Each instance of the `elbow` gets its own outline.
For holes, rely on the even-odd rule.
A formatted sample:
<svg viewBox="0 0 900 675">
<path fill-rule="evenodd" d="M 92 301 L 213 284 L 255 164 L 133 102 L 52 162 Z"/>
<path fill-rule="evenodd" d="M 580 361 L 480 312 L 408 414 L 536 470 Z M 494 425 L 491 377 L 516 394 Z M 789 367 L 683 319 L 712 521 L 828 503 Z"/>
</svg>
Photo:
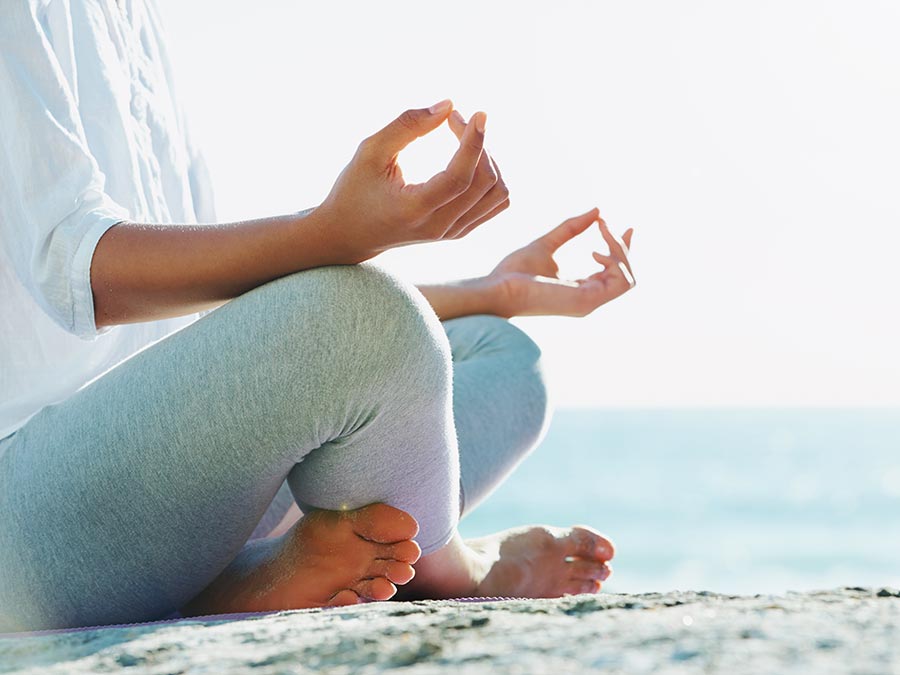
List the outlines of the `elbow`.
<svg viewBox="0 0 900 675">
<path fill-rule="evenodd" d="M 91 270 L 95 250 L 100 239 L 108 229 L 123 220 L 118 213 L 110 212 L 99 213 L 94 211 L 79 219 L 79 223 L 65 222 L 54 228 L 35 250 L 26 277 L 32 282 L 28 285 L 36 301 L 44 311 L 60 328 L 81 339 L 91 340 L 108 330 L 111 325 L 103 311 L 97 312 Z"/>
</svg>

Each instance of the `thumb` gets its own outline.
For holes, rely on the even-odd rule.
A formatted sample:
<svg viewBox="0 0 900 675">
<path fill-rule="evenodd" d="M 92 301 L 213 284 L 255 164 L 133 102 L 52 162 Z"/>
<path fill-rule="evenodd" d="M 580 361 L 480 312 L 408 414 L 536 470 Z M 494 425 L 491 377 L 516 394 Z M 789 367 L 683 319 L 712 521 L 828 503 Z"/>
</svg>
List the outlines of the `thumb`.
<svg viewBox="0 0 900 675">
<path fill-rule="evenodd" d="M 434 130 L 444 122 L 452 109 L 452 102 L 448 98 L 425 109 L 411 109 L 404 112 L 397 118 L 371 138 L 379 152 L 393 157 L 416 139 Z"/>
</svg>

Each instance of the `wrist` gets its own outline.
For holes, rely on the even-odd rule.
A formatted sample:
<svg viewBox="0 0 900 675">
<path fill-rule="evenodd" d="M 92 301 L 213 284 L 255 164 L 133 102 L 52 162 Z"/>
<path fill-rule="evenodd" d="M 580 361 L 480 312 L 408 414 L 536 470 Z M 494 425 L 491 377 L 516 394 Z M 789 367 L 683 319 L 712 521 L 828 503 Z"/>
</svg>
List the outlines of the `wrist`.
<svg viewBox="0 0 900 675">
<path fill-rule="evenodd" d="M 488 314 L 508 317 L 505 313 L 504 292 L 499 279 L 490 275 L 488 276 L 432 285 L 419 285 L 418 289 L 425 296 L 438 316 L 443 320 L 479 314 Z"/>
<path fill-rule="evenodd" d="M 489 314 L 509 318 L 508 307 L 510 303 L 508 301 L 505 280 L 492 274 L 487 276 L 474 278 L 460 282 L 461 286 L 469 288 L 473 296 L 472 309 L 472 314 Z"/>
<path fill-rule="evenodd" d="M 328 206 L 326 201 L 321 205 L 303 210 L 293 214 L 295 229 L 301 242 L 303 248 L 315 251 L 314 266 L 341 265 L 351 265 L 360 263 L 374 256 L 374 253 L 366 254 L 346 236 L 347 230 L 340 227 L 339 218 Z"/>
<path fill-rule="evenodd" d="M 502 273 L 494 271 L 483 279 L 487 290 L 485 292 L 490 299 L 492 309 L 489 313 L 506 318 L 517 316 L 520 312 L 522 290 L 519 276 L 515 274 Z"/>
</svg>

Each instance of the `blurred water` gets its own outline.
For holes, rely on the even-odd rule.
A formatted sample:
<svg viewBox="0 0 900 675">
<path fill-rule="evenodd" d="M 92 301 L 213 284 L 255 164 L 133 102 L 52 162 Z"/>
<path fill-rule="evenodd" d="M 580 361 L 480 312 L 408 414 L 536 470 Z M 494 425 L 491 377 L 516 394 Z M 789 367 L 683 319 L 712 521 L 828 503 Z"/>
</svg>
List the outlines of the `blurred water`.
<svg viewBox="0 0 900 675">
<path fill-rule="evenodd" d="M 777 592 L 849 585 L 900 585 L 900 410 L 851 409 L 825 410 L 708 409 L 704 410 L 558 410 L 545 441 L 496 492 L 461 524 L 463 536 L 474 536 L 525 523 L 567 524 L 587 522 L 612 537 L 618 548 L 614 575 L 604 586 L 612 592 L 689 589 L 739 593 Z"/>
</svg>

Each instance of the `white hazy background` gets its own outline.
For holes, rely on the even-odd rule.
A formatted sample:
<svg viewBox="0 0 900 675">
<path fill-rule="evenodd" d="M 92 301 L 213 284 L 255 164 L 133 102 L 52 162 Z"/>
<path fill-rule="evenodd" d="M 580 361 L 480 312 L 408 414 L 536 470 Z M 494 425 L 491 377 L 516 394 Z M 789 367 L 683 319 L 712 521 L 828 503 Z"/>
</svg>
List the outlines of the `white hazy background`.
<svg viewBox="0 0 900 675">
<path fill-rule="evenodd" d="M 488 144 L 511 189 L 512 207 L 462 241 L 393 251 L 379 260 L 416 282 L 486 274 L 503 255 L 561 221 L 596 205 L 615 231 L 635 227 L 632 260 L 639 287 L 585 319 L 543 318 L 518 320 L 542 345 L 559 404 L 572 406 L 791 405 L 900 405 L 900 321 L 898 317 L 900 234 L 900 6 L 892 0 L 754 0 L 487 2 L 230 2 L 162 0 L 177 85 L 214 177 L 220 220 L 230 220 L 294 211 L 320 202 L 360 141 L 408 107 L 423 107 L 449 96 L 466 117 L 478 109 L 488 112 Z M 405 153 L 401 163 L 408 179 L 425 179 L 446 163 L 456 143 L 443 128 Z M 576 277 L 593 269 L 590 251 L 602 245 L 594 230 L 560 253 L 562 271 Z"/>
</svg>

